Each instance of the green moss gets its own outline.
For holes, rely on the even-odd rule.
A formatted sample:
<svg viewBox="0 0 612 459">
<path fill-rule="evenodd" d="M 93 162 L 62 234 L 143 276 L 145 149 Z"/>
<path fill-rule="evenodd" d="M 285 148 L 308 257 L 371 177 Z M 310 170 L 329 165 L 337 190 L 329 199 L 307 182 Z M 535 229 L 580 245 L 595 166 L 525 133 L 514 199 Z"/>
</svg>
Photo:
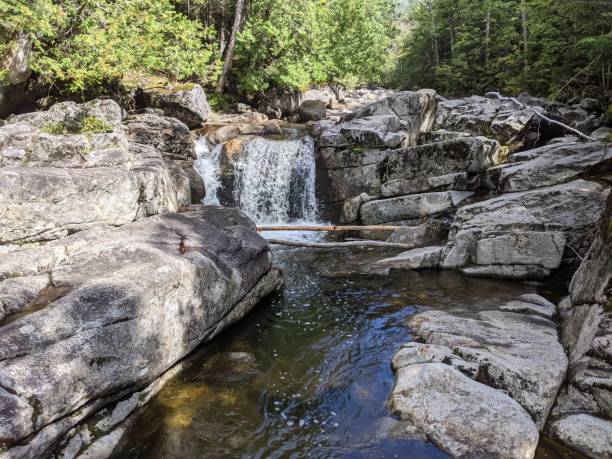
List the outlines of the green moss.
<svg viewBox="0 0 612 459">
<path fill-rule="evenodd" d="M 355 147 L 350 150 L 354 153 L 359 154 L 364 154 L 367 150 L 366 148 L 360 147 Z"/>
<path fill-rule="evenodd" d="M 109 133 L 114 131 L 113 127 L 104 121 L 96 117 L 90 116 L 84 118 L 80 123 L 77 129 L 70 129 L 64 124 L 59 122 L 57 123 L 50 123 L 42 127 L 41 130 L 49 134 L 59 135 L 68 134 L 86 134 Z"/>
<path fill-rule="evenodd" d="M 41 130 L 49 134 L 53 134 L 58 135 L 65 134 L 69 133 L 67 128 L 64 124 L 57 122 L 59 123 L 50 123 L 42 127 Z"/>
<path fill-rule="evenodd" d="M 108 133 L 113 132 L 113 127 L 104 121 L 96 117 L 91 116 L 83 119 L 81 123 L 80 129 L 80 133 L 87 134 L 104 133 Z"/>
</svg>

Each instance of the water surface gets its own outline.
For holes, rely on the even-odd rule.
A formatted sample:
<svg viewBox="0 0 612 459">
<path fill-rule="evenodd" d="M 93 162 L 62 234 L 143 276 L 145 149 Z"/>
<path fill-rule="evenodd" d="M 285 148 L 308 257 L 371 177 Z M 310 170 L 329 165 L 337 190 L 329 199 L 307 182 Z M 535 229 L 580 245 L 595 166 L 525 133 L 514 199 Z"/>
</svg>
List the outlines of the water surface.
<svg viewBox="0 0 612 459">
<path fill-rule="evenodd" d="M 468 279 L 453 272 L 412 272 L 380 276 L 360 273 L 369 262 L 382 256 L 380 251 L 312 251 L 291 249 L 275 252 L 277 262 L 287 273 L 286 289 L 267 300 L 244 319 L 190 357 L 190 368 L 169 383 L 146 408 L 135 424 L 119 457 L 160 458 L 392 458 L 442 458 L 447 456 L 433 445 L 417 439 L 396 439 L 396 422 L 386 409 L 386 401 L 395 380 L 389 362 L 400 346 L 412 338 L 405 319 L 423 308 L 477 310 L 509 300 L 522 293 L 536 291 L 534 286 L 523 283 Z M 539 457 L 555 458 L 562 456 L 544 446 Z"/>
</svg>

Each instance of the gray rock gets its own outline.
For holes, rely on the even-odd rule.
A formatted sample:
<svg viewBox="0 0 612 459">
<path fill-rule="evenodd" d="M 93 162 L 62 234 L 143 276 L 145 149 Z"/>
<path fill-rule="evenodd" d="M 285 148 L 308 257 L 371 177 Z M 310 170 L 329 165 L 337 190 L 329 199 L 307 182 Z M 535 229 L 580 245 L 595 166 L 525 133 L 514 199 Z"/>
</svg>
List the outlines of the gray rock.
<svg viewBox="0 0 612 459">
<path fill-rule="evenodd" d="M 474 363 L 468 362 L 453 354 L 452 350 L 445 346 L 441 346 L 411 342 L 403 345 L 399 351 L 394 355 L 392 362 L 392 368 L 396 371 L 403 367 L 410 365 L 426 363 L 443 363 L 450 366 L 463 373 L 470 378 L 475 378 L 479 369 L 479 365 Z"/>
<path fill-rule="evenodd" d="M 30 66 L 30 58 L 32 50 L 32 40 L 27 32 L 20 32 L 13 40 L 9 41 L 3 55 L 0 59 L 0 68 L 7 72 L 2 79 L 2 85 L 15 85 L 25 82 L 29 77 L 31 73 Z"/>
<path fill-rule="evenodd" d="M 471 314 L 441 311 L 425 311 L 414 316 L 408 321 L 415 336 L 426 343 L 450 348 L 455 356 L 469 362 L 480 365 L 476 379 L 493 387 L 502 390 L 519 403 L 530 413 L 539 428 L 543 428 L 559 389 L 564 380 L 568 363 L 565 353 L 558 339 L 555 323 L 536 315 L 520 314 L 498 310 L 491 310 Z"/>
<path fill-rule="evenodd" d="M 531 152 L 520 153 L 523 155 L 531 154 L 535 157 L 529 161 L 513 166 L 503 168 L 500 175 L 498 188 L 503 192 L 524 191 L 554 185 L 578 178 L 600 173 L 612 171 L 612 150 L 600 142 L 589 142 L 591 143 L 563 144 L 543 147 Z"/>
<path fill-rule="evenodd" d="M 382 197 L 393 197 L 411 194 L 423 193 L 434 190 L 438 190 L 442 188 L 451 189 L 462 188 L 468 180 L 468 173 L 464 172 L 459 172 L 436 177 L 425 177 L 410 179 L 402 179 L 392 180 L 383 184 L 381 188 Z"/>
<path fill-rule="evenodd" d="M 571 447 L 590 458 L 612 458 L 612 421 L 599 418 L 585 414 L 574 414 L 557 421 L 551 425 L 551 431 L 554 436 L 558 438 Z"/>
<path fill-rule="evenodd" d="M 383 267 L 387 269 L 410 270 L 433 269 L 438 267 L 441 252 L 443 247 L 431 246 L 433 247 L 416 248 L 400 254 L 394 257 L 381 260 L 375 263 L 375 267 Z"/>
<path fill-rule="evenodd" d="M 437 143 L 394 150 L 364 148 L 351 148 L 340 151 L 334 148 L 317 148 L 317 176 L 322 200 L 327 203 L 338 202 L 365 193 L 374 196 L 382 194 L 382 186 L 388 195 L 399 193 L 405 190 L 411 191 L 418 187 L 445 187 L 467 190 L 472 188 L 469 177 L 486 170 L 490 165 L 490 158 L 499 146 L 496 142 L 481 138 L 459 138 Z M 443 185 L 449 181 L 454 177 L 453 185 Z M 465 181 L 460 177 L 467 173 L 468 177 Z"/>
<path fill-rule="evenodd" d="M 520 301 L 512 301 L 499 307 L 500 310 L 504 311 L 528 314 L 533 315 L 538 315 L 548 319 L 553 319 L 556 313 L 556 306 L 538 295 L 524 295 L 520 297 Z"/>
<path fill-rule="evenodd" d="M 433 442 L 454 457 L 527 458 L 533 457 L 538 441 L 538 430 L 529 416 L 521 406 L 505 394 L 472 380 L 450 366 L 438 363 L 426 363 L 403 366 L 397 371 L 396 382 L 390 401 L 392 411 L 404 421 L 412 423 Z"/>
<path fill-rule="evenodd" d="M 599 128 L 591 133 L 591 137 L 595 138 L 595 139 L 609 143 L 612 138 L 612 129 L 609 127 L 606 126 Z"/>
<path fill-rule="evenodd" d="M 195 146 L 188 127 L 178 119 L 145 113 L 128 117 L 124 122 L 123 131 L 131 142 L 153 147 L 160 152 L 173 180 L 179 205 L 186 207 L 193 203 L 199 203 L 205 194 L 203 180 L 194 168 L 193 161 L 196 157 Z"/>
<path fill-rule="evenodd" d="M 590 111 L 601 111 L 601 104 L 599 100 L 598 99 L 590 98 L 585 98 L 580 101 L 580 106 L 583 110 Z"/>
<path fill-rule="evenodd" d="M 438 192 L 419 194 L 381 200 L 377 200 L 371 201 L 362 205 L 360 211 L 361 221 L 367 225 L 373 225 L 381 223 L 425 217 L 439 214 L 452 209 L 458 206 L 464 201 L 473 195 L 473 192 L 446 191 L 448 192 Z"/>
<path fill-rule="evenodd" d="M 142 96 L 144 106 L 163 110 L 166 116 L 177 118 L 184 123 L 190 128 L 195 128 L 200 126 L 211 116 L 211 109 L 207 101 L 206 94 L 200 85 L 196 84 L 190 84 L 185 88 L 154 88 L 143 91 Z"/>
<path fill-rule="evenodd" d="M 0 200 L 3 204 L 1 211 L 0 228 L 0 242 L 5 243 L 45 241 L 62 237 L 74 232 L 100 225 L 119 226 L 147 216 L 165 212 L 177 211 L 179 207 L 175 185 L 159 152 L 153 148 L 137 144 L 131 144 L 129 154 L 134 160 L 131 166 L 118 167 L 114 165 L 84 168 L 46 167 L 0 167 Z M 95 157 L 98 153 L 92 152 L 90 156 Z"/>
<path fill-rule="evenodd" d="M 318 121 L 323 120 L 326 116 L 328 102 L 319 100 L 306 100 L 299 106 L 299 115 L 300 119 L 304 122 L 313 121 Z"/>
<path fill-rule="evenodd" d="M 387 238 L 387 242 L 407 244 L 411 245 L 415 248 L 433 245 L 440 242 L 445 241 L 448 233 L 448 228 L 443 222 L 432 219 L 428 219 L 427 221 L 417 226 L 405 226 L 400 228 L 394 232 Z"/>
<path fill-rule="evenodd" d="M 87 168 L 105 166 L 114 166 L 120 169 L 126 170 L 133 164 L 134 158 L 130 152 L 127 140 L 120 132 L 83 135 L 56 135 L 46 133 L 26 124 L 9 124 L 0 128 L 0 167 L 20 167 Z"/>
<path fill-rule="evenodd" d="M 534 116 L 533 111 L 526 109 L 519 109 L 513 102 L 474 96 L 463 99 L 448 100 L 440 103 L 438 107 L 438 113 L 436 123 L 436 128 L 452 131 L 467 132 L 473 135 L 491 137 L 497 140 L 504 146 L 508 146 L 511 151 L 515 151 L 522 147 L 531 122 Z"/>
<path fill-rule="evenodd" d="M 295 115 L 298 111 L 299 107 L 302 102 L 302 96 L 300 92 L 296 90 L 280 89 L 272 89 L 265 94 L 259 104 L 259 108 L 261 112 L 273 118 L 280 119 L 280 118 Z"/>
<path fill-rule="evenodd" d="M 48 456 L 52 451 L 39 452 L 51 446 L 79 420 L 72 419 L 68 427 L 53 431 L 52 426 L 62 425 L 89 404 L 104 400 L 104 405 L 126 396 L 125 391 L 134 392 L 147 385 L 199 345 L 248 312 L 258 300 L 277 287 L 280 280 L 279 273 L 271 270 L 271 255 L 267 243 L 255 233 L 253 222 L 234 209 L 205 208 L 200 212 L 188 214 L 167 214 L 114 229 L 99 229 L 80 233 L 33 249 L 14 252 L 10 258 L 0 261 L 0 291 L 5 280 L 36 274 L 46 274 L 54 286 L 67 288 L 47 305 L 0 326 L 0 448 L 11 457 L 11 448 L 37 447 L 40 456 Z"/>
<path fill-rule="evenodd" d="M 562 258 L 566 261 L 574 260 L 577 253 L 584 257 L 593 238 L 593 230 L 603 211 L 609 191 L 596 183 L 580 180 L 569 183 L 525 192 L 508 194 L 460 208 L 451 227 L 448 243 L 442 256 L 441 268 L 462 268 L 464 272 L 496 275 L 495 268 L 499 268 L 499 276 L 523 278 L 534 271 L 544 275 L 557 264 L 563 243 L 560 233 L 565 235 L 566 244 L 570 245 L 571 249 L 566 248 Z"/>
<path fill-rule="evenodd" d="M 82 104 L 77 104 L 74 102 L 63 102 L 53 105 L 49 110 L 18 115 L 12 115 L 6 120 L 10 124 L 26 124 L 44 130 L 50 130 L 55 131 L 64 130 L 68 133 L 80 133 L 86 125 L 87 121 L 93 121 L 105 129 L 112 130 L 117 130 L 120 126 L 122 118 L 122 112 L 120 106 L 112 100 L 108 99 L 96 99 Z"/>
<path fill-rule="evenodd" d="M 396 116 L 405 123 L 405 127 L 408 133 L 408 145 L 412 146 L 416 145 L 420 133 L 430 131 L 433 125 L 435 119 L 437 103 L 435 90 L 424 89 L 416 92 L 399 92 L 365 106 L 344 117 L 343 121 L 348 121 L 375 116 Z"/>
<path fill-rule="evenodd" d="M 396 148 L 401 146 L 407 134 L 399 132 L 401 127 L 399 118 L 394 115 L 378 115 L 357 119 L 337 125 L 323 132 L 319 139 L 319 145 L 323 147 L 344 148 L 354 146 L 362 148 Z"/>
</svg>

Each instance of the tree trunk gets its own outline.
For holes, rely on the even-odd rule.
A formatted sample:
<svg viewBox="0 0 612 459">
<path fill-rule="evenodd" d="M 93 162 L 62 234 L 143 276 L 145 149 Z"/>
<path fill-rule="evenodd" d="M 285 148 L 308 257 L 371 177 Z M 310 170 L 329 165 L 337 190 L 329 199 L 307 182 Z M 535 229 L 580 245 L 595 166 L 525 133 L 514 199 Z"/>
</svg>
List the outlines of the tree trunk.
<svg viewBox="0 0 612 459">
<path fill-rule="evenodd" d="M 528 25 L 528 15 L 527 11 L 526 0 L 521 0 L 521 10 L 522 32 L 523 43 L 524 63 L 524 69 L 525 75 L 527 75 L 529 66 L 528 51 L 529 50 L 528 45 L 529 32 Z"/>
<path fill-rule="evenodd" d="M 220 94 L 224 92 L 228 77 L 232 64 L 237 35 L 239 31 L 242 21 L 242 17 L 244 5 L 244 0 L 236 0 L 234 20 L 230 37 L 229 42 L 226 47 L 225 59 L 221 75 L 217 87 L 216 92 Z"/>
<path fill-rule="evenodd" d="M 490 33 L 491 13 L 491 9 L 490 4 L 486 14 L 485 23 L 485 66 L 488 70 L 489 63 L 489 59 L 490 49 L 489 51 L 490 43 Z"/>
</svg>

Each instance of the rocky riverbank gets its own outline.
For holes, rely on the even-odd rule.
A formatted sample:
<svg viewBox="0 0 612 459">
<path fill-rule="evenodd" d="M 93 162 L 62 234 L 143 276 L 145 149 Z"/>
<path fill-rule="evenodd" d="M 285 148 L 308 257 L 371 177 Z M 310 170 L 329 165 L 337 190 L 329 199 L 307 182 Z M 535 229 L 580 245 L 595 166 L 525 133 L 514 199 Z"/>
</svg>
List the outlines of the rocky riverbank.
<svg viewBox="0 0 612 459">
<path fill-rule="evenodd" d="M 282 274 L 272 267 L 271 249 L 248 218 L 236 209 L 200 206 L 206 187 L 196 168 L 195 136 L 217 163 L 222 202 L 234 205 L 236 170 L 258 146 L 273 140 L 290 143 L 298 159 L 303 148 L 315 153 L 318 196 L 328 219 L 342 223 L 400 226 L 392 235 L 362 231 L 358 236 L 406 244 L 411 250 L 363 267 L 378 275 L 405 270 L 448 269 L 470 276 L 545 283 L 551 276 L 573 278 L 561 303 L 531 293 L 477 309 L 422 310 L 408 320 L 414 336 L 393 357 L 396 382 L 388 403 L 405 436 L 418 434 L 455 457 L 533 457 L 540 435 L 548 435 L 588 457 L 609 457 L 612 446 L 612 379 L 610 285 L 612 275 L 610 235 L 612 153 L 608 147 L 609 129 L 592 102 L 570 106 L 524 96 L 509 101 L 496 94 L 448 101 L 431 90 L 403 92 L 361 90 L 341 95 L 323 90 L 265 99 L 266 115 L 239 103 L 233 114 L 213 114 L 198 85 L 174 89 L 148 90 L 139 95 L 137 110 L 127 113 L 111 100 L 57 104 L 45 111 L 12 116 L 0 125 L 0 342 L 0 458 L 41 457 L 108 457 L 118 443 L 134 415 L 180 367 L 183 358 L 239 318 L 282 283 Z"/>
<path fill-rule="evenodd" d="M 204 184 L 192 165 L 196 155 L 189 125 L 204 123 L 209 111 L 203 91 L 199 88 L 157 96 L 146 109 L 126 116 L 112 100 L 96 100 L 85 104 L 61 103 L 46 111 L 9 117 L 0 130 L 0 341 L 0 458 L 63 457 L 108 457 L 133 413 L 157 392 L 164 381 L 178 371 L 177 363 L 197 347 L 246 314 L 261 299 L 280 286 L 283 274 L 273 268 L 269 244 L 256 233 L 254 223 L 238 210 L 197 206 L 204 195 Z"/>
<path fill-rule="evenodd" d="M 523 96 L 517 101 L 501 99 L 497 94 L 449 101 L 428 91 L 392 94 L 330 124 L 324 121 L 312 126 L 318 142 L 319 188 L 330 217 L 352 224 L 391 224 L 403 227 L 384 240 L 409 244 L 415 249 L 373 264 L 375 272 L 417 269 L 456 269 L 469 276 L 503 278 L 532 281 L 548 279 L 553 273 L 576 271 L 567 298 L 557 305 L 537 295 L 524 295 L 510 302 L 481 310 L 424 311 L 409 319 L 414 341 L 403 346 L 393 360 L 397 383 L 390 398 L 390 409 L 400 418 L 406 432 L 418 432 L 455 457 L 534 457 L 540 431 L 589 457 L 609 457 L 612 452 L 612 382 L 610 294 L 611 263 L 610 224 L 612 152 L 605 140 L 610 131 L 597 111 L 588 110 L 597 104 L 564 105 Z M 573 128 L 580 135 L 563 135 Z"/>
</svg>

